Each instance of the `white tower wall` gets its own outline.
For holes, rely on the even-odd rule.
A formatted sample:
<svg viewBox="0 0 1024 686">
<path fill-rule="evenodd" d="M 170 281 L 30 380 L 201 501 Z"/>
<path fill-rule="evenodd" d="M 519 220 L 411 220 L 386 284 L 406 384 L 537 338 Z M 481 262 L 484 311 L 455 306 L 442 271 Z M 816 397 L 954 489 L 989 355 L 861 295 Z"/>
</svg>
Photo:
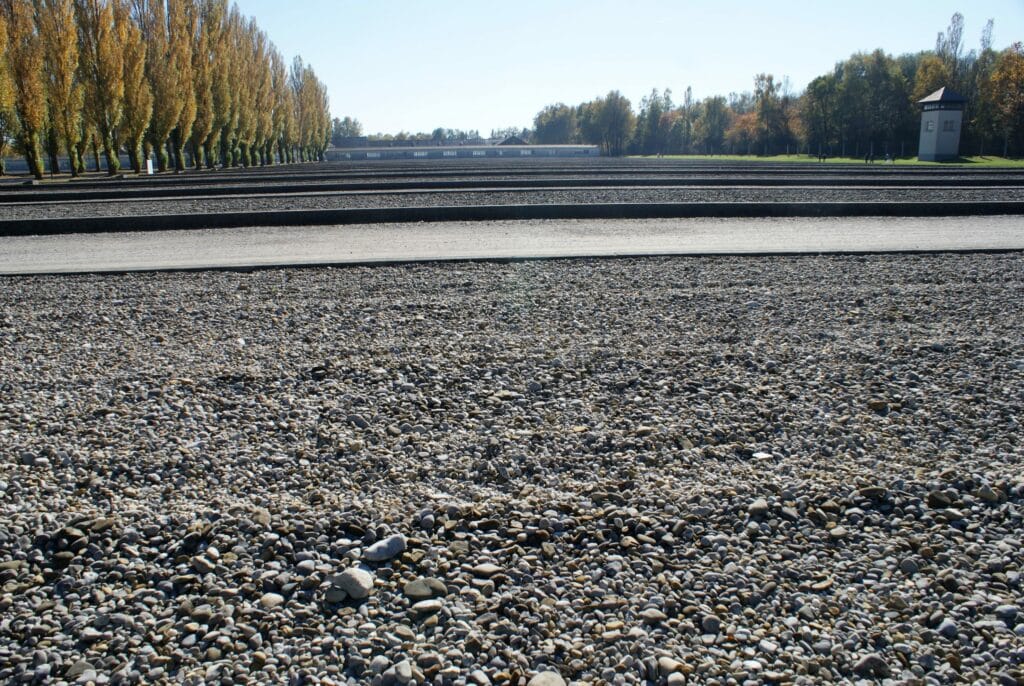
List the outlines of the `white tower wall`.
<svg viewBox="0 0 1024 686">
<path fill-rule="evenodd" d="M 938 108 L 923 110 L 919 144 L 919 160 L 926 161 L 938 161 L 956 159 L 959 155 L 959 149 L 963 111 L 959 109 L 951 109 Z"/>
</svg>

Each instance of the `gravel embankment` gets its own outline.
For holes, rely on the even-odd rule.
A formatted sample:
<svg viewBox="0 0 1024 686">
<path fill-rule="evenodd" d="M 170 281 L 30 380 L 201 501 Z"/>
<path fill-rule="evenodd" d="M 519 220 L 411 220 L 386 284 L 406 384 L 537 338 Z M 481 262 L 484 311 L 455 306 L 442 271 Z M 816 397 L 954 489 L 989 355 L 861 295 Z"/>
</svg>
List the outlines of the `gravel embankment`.
<svg viewBox="0 0 1024 686">
<path fill-rule="evenodd" d="M 369 193 L 306 195 L 275 195 L 208 198 L 183 197 L 118 201 L 87 201 L 14 204 L 2 206 L 4 220 L 79 217 L 134 216 L 228 212 L 355 208 L 532 204 L 671 203 L 709 202 L 910 202 L 1024 201 L 1024 188 L 847 188 L 737 187 L 727 188 L 690 187 L 686 188 L 627 188 L 509 191 Z"/>
<path fill-rule="evenodd" d="M 579 683 L 815 683 L 892 679 L 905 683 L 1018 683 L 1024 675 L 1024 476 L 1021 472 L 1024 398 L 1024 258 L 1011 254 L 970 256 L 642 259 L 95 277 L 0 278 L 0 682 L 521 684 L 547 670 Z"/>
</svg>

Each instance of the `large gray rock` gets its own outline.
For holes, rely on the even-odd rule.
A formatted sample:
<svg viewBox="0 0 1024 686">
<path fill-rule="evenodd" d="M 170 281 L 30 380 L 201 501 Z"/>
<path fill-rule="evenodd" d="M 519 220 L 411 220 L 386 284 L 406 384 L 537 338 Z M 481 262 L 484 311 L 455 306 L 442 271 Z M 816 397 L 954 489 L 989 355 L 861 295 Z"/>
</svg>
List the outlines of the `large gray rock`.
<svg viewBox="0 0 1024 686">
<path fill-rule="evenodd" d="M 891 675 L 891 669 L 884 659 L 878 653 L 871 653 L 860 658 L 854 666 L 854 672 L 860 676 L 864 677 L 885 678 Z"/>
<path fill-rule="evenodd" d="M 273 609 L 285 603 L 285 598 L 279 594 L 270 592 L 264 594 L 260 599 L 260 604 L 267 610 Z"/>
<path fill-rule="evenodd" d="M 377 562 L 389 560 L 401 554 L 406 548 L 406 539 L 404 535 L 400 534 L 395 534 L 379 541 L 368 547 L 363 553 L 363 558 L 372 562 Z"/>
<path fill-rule="evenodd" d="M 770 512 L 770 506 L 765 498 L 756 498 L 748 507 L 749 516 L 757 518 L 764 517 Z"/>
<path fill-rule="evenodd" d="M 331 582 L 334 587 L 344 591 L 350 597 L 355 600 L 359 600 L 367 598 L 372 592 L 374 584 L 374 576 L 366 570 L 357 567 L 353 567 L 345 570 L 341 573 L 331 578 Z"/>
<path fill-rule="evenodd" d="M 566 682 L 564 680 L 557 672 L 551 671 L 547 671 L 539 673 L 530 679 L 527 686 L 566 686 Z"/>
</svg>

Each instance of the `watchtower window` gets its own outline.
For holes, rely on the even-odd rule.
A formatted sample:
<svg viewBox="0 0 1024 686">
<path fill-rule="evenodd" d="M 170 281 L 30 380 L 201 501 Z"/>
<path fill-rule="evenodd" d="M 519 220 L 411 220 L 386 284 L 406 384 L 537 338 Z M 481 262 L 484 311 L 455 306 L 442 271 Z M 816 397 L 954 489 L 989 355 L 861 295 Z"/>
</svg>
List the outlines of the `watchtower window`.
<svg viewBox="0 0 1024 686">
<path fill-rule="evenodd" d="M 933 132 L 935 129 L 935 122 L 933 121 L 927 121 L 925 124 L 925 128 L 926 132 Z"/>
<path fill-rule="evenodd" d="M 952 132 L 956 129 L 954 128 L 955 122 L 952 120 L 947 120 L 943 122 L 943 132 Z"/>
</svg>

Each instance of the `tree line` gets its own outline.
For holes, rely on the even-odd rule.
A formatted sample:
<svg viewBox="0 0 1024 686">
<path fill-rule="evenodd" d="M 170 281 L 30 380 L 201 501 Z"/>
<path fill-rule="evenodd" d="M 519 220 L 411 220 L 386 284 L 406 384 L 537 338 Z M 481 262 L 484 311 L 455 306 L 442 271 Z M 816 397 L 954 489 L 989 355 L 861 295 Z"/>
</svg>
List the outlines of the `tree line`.
<svg viewBox="0 0 1024 686">
<path fill-rule="evenodd" d="M 439 127 L 430 132 L 411 133 L 406 131 L 401 131 L 397 134 L 379 133 L 366 136 L 367 141 L 397 143 L 423 143 L 427 142 L 439 144 L 463 143 L 483 140 L 480 131 L 475 129 L 465 130 Z M 331 143 L 337 147 L 344 147 L 350 144 L 353 139 L 364 137 L 363 125 L 358 120 L 346 115 L 343 119 L 334 117 L 332 124 Z M 504 139 L 514 136 L 528 138 L 531 134 L 531 130 L 515 127 L 491 129 L 490 139 Z"/>
<path fill-rule="evenodd" d="M 892 57 L 881 50 L 856 54 L 837 64 L 832 71 L 813 80 L 802 94 L 794 94 L 786 83 L 769 74 L 757 74 L 752 92 L 708 97 L 697 103 L 688 87 L 681 102 L 674 102 L 671 91 L 653 90 L 634 111 L 631 102 L 618 91 L 575 106 L 558 103 L 544 108 L 534 119 L 531 141 L 540 144 L 588 143 L 601 146 L 605 154 L 746 154 L 769 155 L 794 152 L 860 157 L 869 154 L 902 156 L 917 153 L 920 113 L 917 101 L 944 86 L 967 98 L 960 148 L 968 154 L 1024 154 L 1024 48 L 1020 42 L 998 52 L 992 48 L 993 21 L 989 21 L 982 35 L 980 49 L 963 52 L 963 15 L 956 13 L 946 31 L 939 33 L 934 50 Z"/>
<path fill-rule="evenodd" d="M 90 151 L 98 171 L 102 152 L 108 174 L 120 171 L 119 152 L 124 150 L 135 173 L 142 172 L 144 161 L 155 154 L 158 170 L 231 166 L 250 166 L 322 159 L 332 130 L 326 87 L 298 56 L 290 66 L 256 23 L 225 0 L 0 0 L 0 172 L 10 146 L 25 156 L 31 173 L 41 180 L 48 160 L 52 172 L 60 172 L 60 156 L 65 155 L 73 177 L 85 172 Z"/>
</svg>

